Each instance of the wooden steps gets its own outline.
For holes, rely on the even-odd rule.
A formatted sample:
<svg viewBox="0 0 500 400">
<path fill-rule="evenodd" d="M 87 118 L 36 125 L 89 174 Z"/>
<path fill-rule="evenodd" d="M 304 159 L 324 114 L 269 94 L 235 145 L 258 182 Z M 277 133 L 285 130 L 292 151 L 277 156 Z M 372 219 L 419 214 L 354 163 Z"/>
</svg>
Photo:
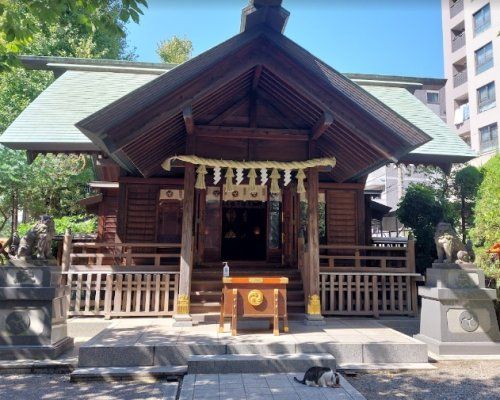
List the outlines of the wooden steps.
<svg viewBox="0 0 500 400">
<path fill-rule="evenodd" d="M 221 263 L 209 263 L 196 266 L 192 275 L 190 312 L 196 314 L 205 313 L 218 313 L 220 310 L 220 303 L 222 287 L 222 267 Z M 254 276 L 281 276 L 286 277 L 290 280 L 287 286 L 288 314 L 304 313 L 305 309 L 303 287 L 300 272 L 295 268 L 273 264 L 249 262 L 241 262 L 236 263 L 230 263 L 230 272 L 232 276 Z"/>
</svg>

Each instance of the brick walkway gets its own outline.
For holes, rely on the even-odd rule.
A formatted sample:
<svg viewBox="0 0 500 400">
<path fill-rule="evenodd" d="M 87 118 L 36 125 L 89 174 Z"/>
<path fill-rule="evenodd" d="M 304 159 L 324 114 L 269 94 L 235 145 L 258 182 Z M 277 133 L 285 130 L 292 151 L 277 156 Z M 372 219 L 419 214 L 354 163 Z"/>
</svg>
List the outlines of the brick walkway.
<svg viewBox="0 0 500 400">
<path fill-rule="evenodd" d="M 293 380 L 294 375 L 301 379 L 303 373 L 290 373 L 288 374 L 199 374 L 185 376 L 182 384 L 182 388 L 179 400 L 367 400 L 341 376 L 341 388 L 325 388 L 309 387 L 298 383 Z"/>
</svg>

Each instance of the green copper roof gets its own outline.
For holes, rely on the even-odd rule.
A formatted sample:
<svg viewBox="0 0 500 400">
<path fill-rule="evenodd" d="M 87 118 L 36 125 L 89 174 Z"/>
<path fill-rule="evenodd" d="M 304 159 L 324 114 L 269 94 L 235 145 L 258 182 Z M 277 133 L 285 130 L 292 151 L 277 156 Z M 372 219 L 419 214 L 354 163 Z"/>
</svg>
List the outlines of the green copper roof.
<svg viewBox="0 0 500 400">
<path fill-rule="evenodd" d="M 118 65 L 109 65 L 104 62 L 94 66 L 80 60 L 79 63 L 71 59 L 43 59 L 45 64 L 37 68 L 48 68 L 47 60 L 53 63 L 57 61 L 57 65 L 64 73 L 57 79 L 24 110 L 0 138 L 0 142 L 12 148 L 39 151 L 98 151 L 98 147 L 75 127 L 76 123 L 157 77 L 163 72 L 159 67 L 168 68 L 173 67 L 157 64 L 142 64 L 122 62 Z M 432 163 L 441 162 L 445 163 L 466 161 L 477 156 L 443 121 L 405 88 L 383 85 L 376 86 L 373 82 L 366 83 L 357 82 L 372 95 L 434 139 L 403 157 L 401 161 L 419 163 Z"/>
<path fill-rule="evenodd" d="M 75 127 L 76 123 L 133 90 L 143 85 L 158 76 L 158 72 L 144 73 L 82 71 L 68 70 L 57 79 L 28 106 L 6 130 L 0 137 L 0 142 L 11 148 L 39 151 L 98 151 L 97 147 L 79 130 Z"/>
<path fill-rule="evenodd" d="M 405 161 L 419 163 L 444 161 L 443 163 L 466 161 L 477 156 L 473 150 L 437 115 L 423 103 L 404 88 L 383 86 L 360 85 L 368 92 L 391 108 L 407 120 L 419 128 L 434 139 L 412 151 L 400 160 Z"/>
</svg>

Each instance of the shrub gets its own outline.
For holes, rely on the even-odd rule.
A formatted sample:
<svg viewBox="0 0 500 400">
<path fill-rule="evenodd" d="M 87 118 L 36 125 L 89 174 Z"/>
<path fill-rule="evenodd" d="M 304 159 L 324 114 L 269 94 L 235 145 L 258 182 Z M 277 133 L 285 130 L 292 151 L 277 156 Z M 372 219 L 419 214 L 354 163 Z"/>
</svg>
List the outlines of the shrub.
<svg viewBox="0 0 500 400">
<path fill-rule="evenodd" d="M 484 270 L 487 277 L 491 280 L 496 280 L 497 287 L 500 286 L 500 268 L 499 261 L 494 259 L 487 251 L 496 242 L 500 241 L 500 154 L 489 160 L 482 168 L 483 180 L 479 188 L 474 213 L 474 227 L 471 231 L 471 237 L 474 242 L 477 262 L 480 267 Z"/>
<path fill-rule="evenodd" d="M 59 218 L 54 219 L 56 235 L 60 235 L 64 234 L 67 229 L 70 228 L 72 233 L 89 234 L 95 233 L 97 230 L 97 217 L 93 216 L 83 215 L 78 215 L 74 216 L 67 216 Z M 35 224 L 35 220 L 27 223 L 19 224 L 18 232 L 21 237 L 25 235 L 30 228 Z"/>
<path fill-rule="evenodd" d="M 416 254 L 416 265 L 418 273 L 424 273 L 426 268 L 430 267 L 433 261 L 436 257 L 436 250 L 434 244 L 434 238 L 435 226 L 444 218 L 444 210 L 442 205 L 437 199 L 436 190 L 429 186 L 421 184 L 414 184 L 409 186 L 404 196 L 398 204 L 397 217 L 404 225 L 410 228 L 415 236 L 416 242 L 415 246 Z"/>
</svg>

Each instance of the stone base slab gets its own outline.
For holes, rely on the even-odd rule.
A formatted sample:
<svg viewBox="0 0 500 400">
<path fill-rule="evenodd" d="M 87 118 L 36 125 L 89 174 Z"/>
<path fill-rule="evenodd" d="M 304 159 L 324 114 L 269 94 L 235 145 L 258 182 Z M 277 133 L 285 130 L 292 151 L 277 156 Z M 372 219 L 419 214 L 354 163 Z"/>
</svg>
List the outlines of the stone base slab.
<svg viewBox="0 0 500 400">
<path fill-rule="evenodd" d="M 336 366 L 335 359 L 332 355 L 327 353 L 313 354 L 299 354 L 283 354 L 261 355 L 254 354 L 222 355 L 194 355 L 188 358 L 188 373 L 192 374 L 199 373 L 248 373 L 281 372 L 291 372 L 299 370 L 306 370 L 312 366 L 328 367 L 335 370 Z"/>
<path fill-rule="evenodd" d="M 243 332 L 236 336 L 218 332 L 218 324 L 202 324 L 189 328 L 180 328 L 172 327 L 173 319 L 126 319 L 116 320 L 112 325 L 84 344 L 79 349 L 79 367 L 123 367 L 146 366 L 185 365 L 191 355 L 214 355 L 249 354 L 264 355 L 297 354 L 304 353 L 308 354 L 327 353 L 332 355 L 338 363 L 347 364 L 386 363 L 428 363 L 426 344 L 386 327 L 371 319 L 361 319 L 325 318 L 326 325 L 317 327 L 304 325 L 303 321 L 290 321 L 290 332 L 274 336 L 267 330 Z"/>
<path fill-rule="evenodd" d="M 24 345 L 6 345 L 0 346 L 0 360 L 14 360 L 37 359 L 55 359 L 65 352 L 73 348 L 74 344 L 74 340 L 70 337 L 67 337 L 51 345 L 36 346 Z"/>
<path fill-rule="evenodd" d="M 123 367 L 79 368 L 73 371 L 70 375 L 70 382 L 107 381 L 105 382 L 116 381 L 129 380 L 145 382 L 153 382 L 159 380 L 178 380 L 179 378 L 187 373 L 187 367 L 183 366 L 155 366 L 151 367 Z"/>
<path fill-rule="evenodd" d="M 422 334 L 418 334 L 413 337 L 427 344 L 429 351 L 437 355 L 500 355 L 500 342 L 441 342 Z"/>
<path fill-rule="evenodd" d="M 326 323 L 325 318 L 321 315 L 314 315 L 306 314 L 306 316 L 304 322 L 306 325 L 311 326 L 322 326 L 326 325 Z"/>
<path fill-rule="evenodd" d="M 173 316 L 174 324 L 173 322 L 173 327 L 192 327 L 195 323 L 193 322 L 193 318 L 188 314 L 178 314 Z"/>
</svg>

